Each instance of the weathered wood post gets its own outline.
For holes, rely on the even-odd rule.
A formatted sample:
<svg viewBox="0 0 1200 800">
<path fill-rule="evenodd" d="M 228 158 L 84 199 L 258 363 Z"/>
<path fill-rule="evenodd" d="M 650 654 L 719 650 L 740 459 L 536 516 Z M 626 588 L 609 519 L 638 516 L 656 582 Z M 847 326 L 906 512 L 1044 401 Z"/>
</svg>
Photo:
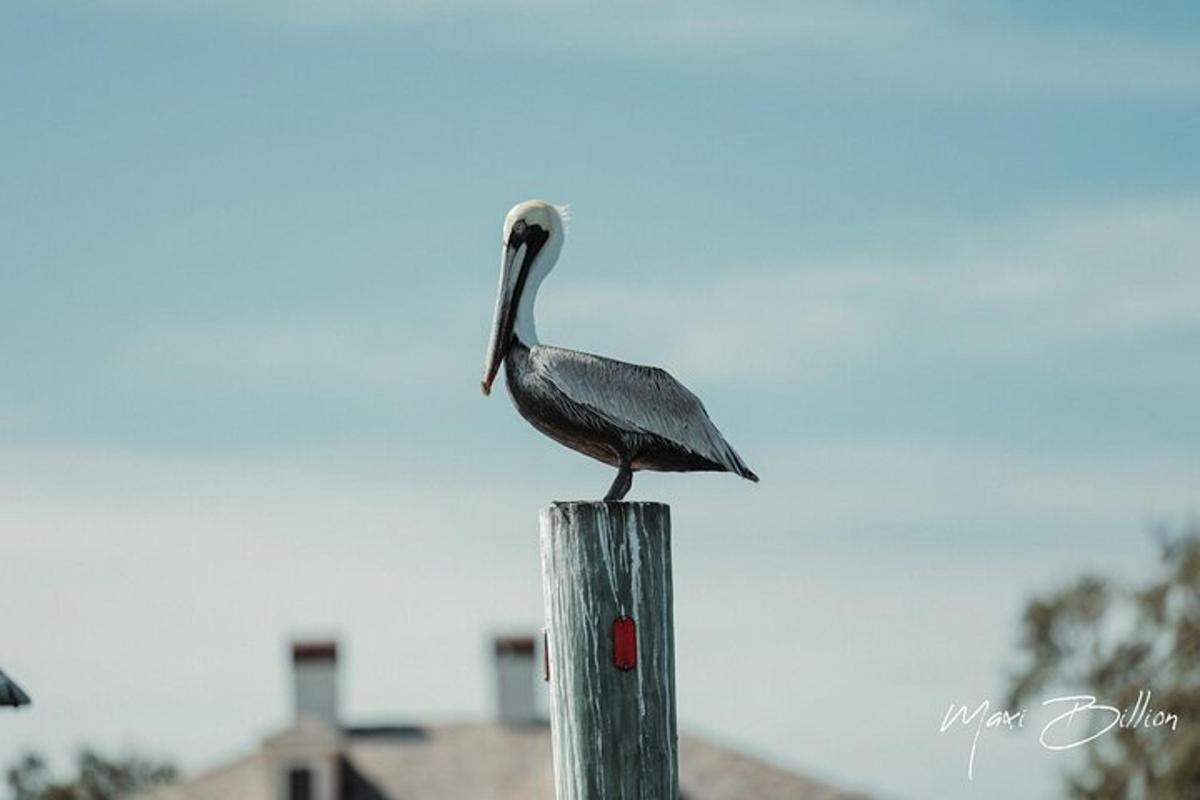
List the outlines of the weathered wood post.
<svg viewBox="0 0 1200 800">
<path fill-rule="evenodd" d="M 541 510 L 541 546 L 554 769 L 557 800 L 677 800 L 678 781 L 669 506 L 659 503 L 561 502 Z"/>
</svg>

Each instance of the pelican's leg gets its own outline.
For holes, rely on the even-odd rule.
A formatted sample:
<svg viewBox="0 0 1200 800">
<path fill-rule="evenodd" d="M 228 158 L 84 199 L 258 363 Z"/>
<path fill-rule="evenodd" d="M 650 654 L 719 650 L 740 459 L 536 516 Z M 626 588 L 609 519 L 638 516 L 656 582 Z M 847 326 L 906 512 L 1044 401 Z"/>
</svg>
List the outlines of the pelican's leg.
<svg viewBox="0 0 1200 800">
<path fill-rule="evenodd" d="M 614 502 L 621 501 L 627 493 L 631 487 L 633 478 L 631 466 L 627 461 L 622 461 L 619 466 L 617 475 L 608 492 L 604 498 L 604 502 Z"/>
</svg>

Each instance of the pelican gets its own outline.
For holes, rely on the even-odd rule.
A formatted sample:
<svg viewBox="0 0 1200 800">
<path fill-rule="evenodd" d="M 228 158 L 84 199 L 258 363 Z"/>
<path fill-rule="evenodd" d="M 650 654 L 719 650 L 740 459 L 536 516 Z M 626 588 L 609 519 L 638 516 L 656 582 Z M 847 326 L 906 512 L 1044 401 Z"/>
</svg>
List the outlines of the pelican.
<svg viewBox="0 0 1200 800">
<path fill-rule="evenodd" d="M 665 371 L 540 343 L 536 335 L 533 310 L 538 289 L 555 264 L 564 242 L 563 218 L 558 208 L 539 199 L 516 204 L 508 213 L 503 225 L 501 270 L 497 298 L 481 387 L 488 396 L 501 364 L 505 363 L 507 388 L 517 410 L 534 428 L 561 444 L 617 468 L 617 475 L 603 500 L 620 502 L 631 488 L 633 471 L 729 471 L 752 481 L 759 480 L 727 442 L 709 418 L 700 400 Z"/>
</svg>

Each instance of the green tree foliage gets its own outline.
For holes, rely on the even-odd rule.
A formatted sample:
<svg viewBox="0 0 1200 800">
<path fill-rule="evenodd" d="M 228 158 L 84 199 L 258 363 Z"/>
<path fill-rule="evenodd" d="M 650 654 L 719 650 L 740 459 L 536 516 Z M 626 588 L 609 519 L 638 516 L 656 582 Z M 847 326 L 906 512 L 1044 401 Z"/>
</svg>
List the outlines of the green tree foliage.
<svg viewBox="0 0 1200 800">
<path fill-rule="evenodd" d="M 1153 577 L 1141 585 L 1129 586 L 1088 575 L 1059 591 L 1030 601 L 1023 614 L 1021 644 L 1028 663 L 1012 680 L 1010 707 L 1019 707 L 1047 688 L 1097 696 L 1099 702 L 1120 708 L 1134 708 L 1139 691 L 1152 691 L 1151 708 L 1177 714 L 1178 728 L 1138 726 L 1118 727 L 1083 748 L 1086 762 L 1066 779 L 1068 796 L 1082 800 L 1197 800 L 1200 796 L 1200 527 L 1194 525 L 1181 533 L 1157 532 L 1162 560 Z"/>
<path fill-rule="evenodd" d="M 120 800 L 131 794 L 174 779 L 178 772 L 168 763 L 147 760 L 137 756 L 118 759 L 108 759 L 89 749 L 84 749 L 79 755 L 77 764 L 78 774 L 73 779 L 61 781 L 53 776 L 42 758 L 34 754 L 25 754 L 6 770 L 6 778 L 10 793 L 10 800 Z"/>
</svg>

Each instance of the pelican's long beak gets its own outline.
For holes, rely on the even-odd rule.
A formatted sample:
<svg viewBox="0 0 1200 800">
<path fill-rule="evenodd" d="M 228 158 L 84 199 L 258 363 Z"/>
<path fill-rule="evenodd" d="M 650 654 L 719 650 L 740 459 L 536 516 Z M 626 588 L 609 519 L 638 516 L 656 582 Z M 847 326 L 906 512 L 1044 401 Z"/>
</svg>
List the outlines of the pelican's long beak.
<svg viewBox="0 0 1200 800">
<path fill-rule="evenodd" d="M 485 368 L 481 385 L 484 396 L 489 395 L 496 375 L 510 347 L 519 295 L 518 287 L 526 249 L 524 245 L 517 247 L 506 244 L 503 249 L 500 278 L 492 328 L 485 361 Z"/>
</svg>

